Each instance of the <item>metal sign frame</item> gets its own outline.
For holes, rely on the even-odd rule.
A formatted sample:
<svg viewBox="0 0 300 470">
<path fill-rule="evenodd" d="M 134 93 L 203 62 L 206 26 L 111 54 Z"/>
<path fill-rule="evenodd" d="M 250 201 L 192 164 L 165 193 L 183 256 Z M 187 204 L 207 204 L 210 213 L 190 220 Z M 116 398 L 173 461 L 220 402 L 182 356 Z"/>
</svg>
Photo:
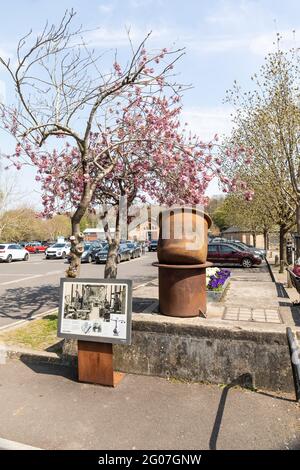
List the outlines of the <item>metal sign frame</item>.
<svg viewBox="0 0 300 470">
<path fill-rule="evenodd" d="M 58 321 L 58 337 L 96 342 L 118 344 L 131 344 L 132 316 L 132 280 L 114 279 L 68 278 L 61 278 L 60 283 L 60 295 Z M 94 323 L 88 319 L 76 318 L 66 318 L 65 313 L 66 289 L 70 289 L 70 282 L 75 286 L 81 286 L 82 292 L 88 287 L 99 287 L 103 286 L 108 287 L 122 286 L 125 288 L 126 298 L 122 307 L 124 309 L 124 313 L 120 313 L 112 312 L 111 314 L 115 316 L 121 317 L 122 323 L 126 322 L 125 337 L 118 337 L 118 335 L 113 333 L 110 335 L 101 334 L 101 328 L 97 333 L 89 330 L 95 326 L 95 323 L 104 325 L 105 324 L 99 320 Z M 90 327 L 84 335 L 83 330 L 83 323 Z M 76 332 L 72 333 L 72 324 Z M 115 322 L 119 320 L 115 318 L 111 320 Z M 80 327 L 81 334 L 77 332 Z M 85 297 L 83 293 L 81 298 Z M 122 319 L 123 314 L 125 319 Z M 114 330 L 117 330 L 116 325 Z"/>
</svg>

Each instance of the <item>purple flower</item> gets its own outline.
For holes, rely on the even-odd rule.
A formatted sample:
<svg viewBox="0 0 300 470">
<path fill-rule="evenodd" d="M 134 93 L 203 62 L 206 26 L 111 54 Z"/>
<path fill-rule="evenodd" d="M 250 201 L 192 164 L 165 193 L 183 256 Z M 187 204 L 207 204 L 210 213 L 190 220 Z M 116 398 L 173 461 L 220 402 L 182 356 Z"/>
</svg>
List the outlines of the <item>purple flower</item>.
<svg viewBox="0 0 300 470">
<path fill-rule="evenodd" d="M 226 280 L 230 275 L 230 270 L 226 269 L 220 269 L 215 275 L 211 275 L 208 284 L 208 289 L 210 290 L 217 289 L 224 285 L 224 284 Z"/>
</svg>

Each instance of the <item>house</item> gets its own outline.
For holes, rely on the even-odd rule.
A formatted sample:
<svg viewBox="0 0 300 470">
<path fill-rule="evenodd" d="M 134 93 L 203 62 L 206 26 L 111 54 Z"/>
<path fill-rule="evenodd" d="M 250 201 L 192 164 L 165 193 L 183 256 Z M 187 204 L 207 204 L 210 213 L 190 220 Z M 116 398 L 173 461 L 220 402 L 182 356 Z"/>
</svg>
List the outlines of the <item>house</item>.
<svg viewBox="0 0 300 470">
<path fill-rule="evenodd" d="M 99 227 L 95 227 L 97 228 L 86 228 L 83 232 L 85 236 L 85 240 L 88 241 L 104 240 L 105 238 L 104 229 Z"/>
</svg>

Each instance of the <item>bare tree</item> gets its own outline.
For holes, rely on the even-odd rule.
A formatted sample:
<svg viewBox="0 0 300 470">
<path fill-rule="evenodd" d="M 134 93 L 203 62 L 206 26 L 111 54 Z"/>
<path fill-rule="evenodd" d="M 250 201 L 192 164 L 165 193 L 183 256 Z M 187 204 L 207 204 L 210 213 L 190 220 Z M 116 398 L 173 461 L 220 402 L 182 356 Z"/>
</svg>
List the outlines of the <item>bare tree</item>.
<svg viewBox="0 0 300 470">
<path fill-rule="evenodd" d="M 279 223 L 284 233 L 291 225 L 289 215 L 294 215 L 294 221 L 297 226 L 297 231 L 300 236 L 300 109 L 299 102 L 300 64 L 299 49 L 295 49 L 285 52 L 280 49 L 280 38 L 278 35 L 278 47 L 276 52 L 268 55 L 259 73 L 252 77 L 254 88 L 248 92 L 243 91 L 239 85 L 235 82 L 233 89 L 228 92 L 227 99 L 236 109 L 234 120 L 237 127 L 232 136 L 232 141 L 236 144 L 249 146 L 254 150 L 251 165 L 244 166 L 245 173 L 252 174 L 252 182 L 256 179 L 256 186 L 260 185 L 266 187 L 269 199 L 275 203 L 278 210 Z M 300 238 L 298 238 L 297 249 L 297 255 L 300 256 Z M 284 251 L 281 245 L 282 257 Z"/>
</svg>

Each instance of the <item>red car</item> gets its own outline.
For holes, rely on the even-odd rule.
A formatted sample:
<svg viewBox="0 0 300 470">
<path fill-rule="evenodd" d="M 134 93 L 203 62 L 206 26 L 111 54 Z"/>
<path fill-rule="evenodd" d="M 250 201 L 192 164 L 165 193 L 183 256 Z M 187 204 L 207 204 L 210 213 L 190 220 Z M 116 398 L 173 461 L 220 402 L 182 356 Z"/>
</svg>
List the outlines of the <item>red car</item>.
<svg viewBox="0 0 300 470">
<path fill-rule="evenodd" d="M 239 265 L 245 268 L 249 268 L 255 265 L 259 265 L 263 262 L 259 255 L 252 252 L 251 251 L 241 250 L 235 246 L 229 244 L 223 243 L 212 243 L 208 245 L 208 255 L 207 260 L 217 265 L 221 265 L 225 264 L 230 265 Z"/>
<path fill-rule="evenodd" d="M 31 242 L 25 245 L 25 249 L 30 253 L 44 253 L 48 247 L 48 245 L 43 244 L 40 242 Z"/>
</svg>

